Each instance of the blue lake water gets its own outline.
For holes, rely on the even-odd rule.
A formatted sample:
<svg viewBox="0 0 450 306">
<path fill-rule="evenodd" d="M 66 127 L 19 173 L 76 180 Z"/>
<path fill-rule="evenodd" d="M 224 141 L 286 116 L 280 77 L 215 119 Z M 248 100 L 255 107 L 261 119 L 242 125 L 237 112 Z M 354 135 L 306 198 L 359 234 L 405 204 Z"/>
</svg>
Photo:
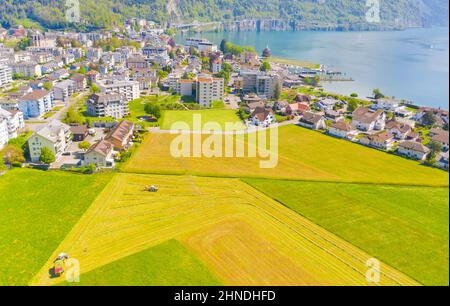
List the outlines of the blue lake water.
<svg viewBox="0 0 450 306">
<path fill-rule="evenodd" d="M 330 69 L 344 72 L 355 80 L 354 82 L 336 82 L 323 84 L 328 91 L 346 94 L 356 92 L 362 96 L 369 96 L 374 88 L 379 88 L 387 95 L 412 101 L 417 104 L 444 108 L 448 110 L 449 98 L 449 28 L 429 28 L 425 29 L 411 29 L 403 31 L 373 32 L 321 32 L 311 31 L 289 32 L 242 32 L 204 33 L 194 35 L 198 37 L 203 37 L 218 44 L 224 38 L 236 44 L 254 46 L 260 53 L 267 45 L 271 49 L 273 56 L 303 60 L 324 64 Z M 178 36 L 177 41 L 182 42 L 182 37 Z"/>
</svg>

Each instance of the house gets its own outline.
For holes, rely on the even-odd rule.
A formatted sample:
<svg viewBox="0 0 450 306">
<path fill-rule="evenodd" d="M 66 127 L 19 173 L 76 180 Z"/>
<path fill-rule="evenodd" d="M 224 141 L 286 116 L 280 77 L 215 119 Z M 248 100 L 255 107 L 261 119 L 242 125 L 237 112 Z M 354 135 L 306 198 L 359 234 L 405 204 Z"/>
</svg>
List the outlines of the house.
<svg viewBox="0 0 450 306">
<path fill-rule="evenodd" d="M 57 120 L 53 120 L 47 125 L 39 129 L 31 136 L 27 140 L 29 148 L 30 156 L 32 162 L 39 162 L 42 148 L 45 147 L 49 148 L 54 154 L 57 159 L 66 150 L 71 142 L 71 132 L 69 126 Z"/>
<path fill-rule="evenodd" d="M 299 121 L 299 125 L 310 129 L 317 130 L 322 129 L 326 129 L 326 125 L 324 117 L 321 115 L 316 114 L 311 112 L 306 112 Z"/>
<path fill-rule="evenodd" d="M 444 153 L 443 152 L 439 153 L 436 159 L 436 166 L 440 168 L 448 171 L 449 169 L 449 153 L 448 151 Z"/>
<path fill-rule="evenodd" d="M 394 136 L 386 132 L 381 132 L 370 136 L 370 146 L 380 149 L 387 150 L 391 150 L 395 142 Z"/>
<path fill-rule="evenodd" d="M 55 100 L 60 100 L 64 102 L 68 102 L 70 98 L 75 92 L 76 88 L 76 84 L 75 81 L 69 79 L 60 82 L 54 85 L 53 89 Z"/>
<path fill-rule="evenodd" d="M 354 140 L 355 138 L 358 134 L 357 130 L 349 123 L 345 121 L 339 121 L 331 123 L 328 132 L 329 134 L 336 137 L 343 138 L 351 140 Z"/>
<path fill-rule="evenodd" d="M 28 78 L 40 77 L 42 74 L 41 65 L 40 65 L 35 62 L 20 62 L 11 65 L 13 75 L 19 75 Z"/>
<path fill-rule="evenodd" d="M 442 147 L 442 150 L 445 152 L 449 150 L 449 132 L 447 131 L 441 130 L 440 132 L 434 135 L 430 138 L 431 141 L 439 143 Z"/>
<path fill-rule="evenodd" d="M 329 120 L 333 122 L 342 121 L 344 120 L 344 116 L 339 112 L 332 109 L 329 109 L 325 110 L 325 116 L 324 114 L 325 119 Z"/>
<path fill-rule="evenodd" d="M 131 145 L 134 131 L 134 125 L 131 121 L 124 120 L 119 123 L 106 135 L 105 140 L 113 144 L 115 150 L 119 151 L 128 150 Z"/>
<path fill-rule="evenodd" d="M 375 102 L 375 103 L 371 105 L 371 108 L 375 110 L 394 111 L 396 111 L 400 106 L 400 101 L 392 99 L 380 99 Z"/>
<path fill-rule="evenodd" d="M 299 95 L 298 93 L 294 99 L 295 102 L 304 102 L 310 104 L 311 102 L 311 97 L 307 95 L 299 93 Z"/>
<path fill-rule="evenodd" d="M 76 92 L 80 92 L 85 90 L 87 86 L 87 82 L 86 78 L 83 74 L 77 73 L 70 77 L 70 80 L 74 82 L 74 91 Z"/>
<path fill-rule="evenodd" d="M 84 155 L 83 165 L 88 166 L 92 164 L 96 165 L 96 167 L 101 168 L 113 168 L 115 165 L 113 154 L 115 152 L 113 151 L 114 147 L 113 144 L 109 142 L 104 140 L 100 140 L 88 149 L 88 151 Z"/>
<path fill-rule="evenodd" d="M 412 127 L 404 123 L 399 122 L 395 120 L 391 120 L 386 123 L 385 128 L 387 132 L 391 135 L 393 135 L 396 139 L 401 140 L 405 140 L 407 136 L 411 131 L 412 133 Z"/>
<path fill-rule="evenodd" d="M 222 71 L 222 59 L 219 57 L 215 57 L 211 62 L 211 70 L 214 74 L 218 73 Z"/>
<path fill-rule="evenodd" d="M 430 151 L 431 150 L 426 147 L 419 142 L 407 141 L 403 141 L 399 143 L 398 148 L 398 154 L 414 159 L 419 160 L 424 160 L 427 156 Z"/>
<path fill-rule="evenodd" d="M 210 107 L 212 102 L 219 101 L 223 101 L 224 97 L 224 78 L 219 78 L 204 76 L 198 76 L 196 84 L 196 100 L 201 106 Z"/>
<path fill-rule="evenodd" d="M 86 73 L 87 82 L 90 84 L 95 83 L 99 80 L 99 72 L 98 72 L 95 70 L 91 70 Z"/>
<path fill-rule="evenodd" d="M 436 121 L 436 125 L 440 127 L 443 127 L 444 125 L 449 123 L 449 118 L 448 111 L 446 111 L 439 109 L 427 107 L 420 107 L 413 119 L 417 121 L 418 123 L 423 124 L 423 118 L 426 113 L 432 113 Z"/>
<path fill-rule="evenodd" d="M 294 115 L 302 115 L 306 112 L 310 111 L 310 108 L 308 103 L 304 102 L 299 102 L 295 103 L 289 104 L 288 110 L 289 109 L 291 114 Z"/>
<path fill-rule="evenodd" d="M 89 97 L 86 103 L 87 107 L 87 111 L 89 115 L 96 117 L 111 117 L 117 119 L 123 118 L 129 114 L 129 107 L 128 102 L 123 94 L 113 93 L 97 93 L 89 96 Z"/>
<path fill-rule="evenodd" d="M 136 99 L 140 97 L 140 93 L 139 82 L 135 81 L 121 80 L 110 79 L 106 80 L 102 80 L 97 82 L 101 92 L 104 93 L 115 93 L 124 95 L 128 102 Z"/>
<path fill-rule="evenodd" d="M 181 79 L 177 81 L 176 90 L 177 95 L 184 96 L 193 96 L 193 91 L 195 87 L 195 80 L 185 79 Z"/>
<path fill-rule="evenodd" d="M 85 139 L 88 135 L 88 127 L 85 125 L 79 125 L 75 126 L 71 126 L 70 129 L 72 133 L 72 139 L 75 143 L 76 142 L 84 141 Z"/>
<path fill-rule="evenodd" d="M 19 109 L 23 114 L 25 119 L 39 117 L 50 111 L 53 107 L 53 98 L 50 92 L 43 90 L 35 90 L 28 94 L 27 94 L 19 99 Z"/>
<path fill-rule="evenodd" d="M 375 111 L 369 108 L 359 107 L 353 112 L 352 125 L 356 128 L 362 131 L 367 131 L 367 132 L 375 130 L 384 130 L 385 126 L 386 115 L 385 115 L 384 111 L 380 110 Z"/>
<path fill-rule="evenodd" d="M 255 126 L 261 126 L 266 127 L 268 126 L 275 121 L 275 118 L 272 110 L 270 109 L 266 109 L 263 107 L 257 107 L 253 112 L 249 118 Z"/>
<path fill-rule="evenodd" d="M 315 103 L 315 107 L 316 107 L 324 111 L 329 110 L 333 110 L 335 106 L 336 105 L 340 105 L 342 102 L 338 100 L 330 98 L 325 98 Z"/>
</svg>

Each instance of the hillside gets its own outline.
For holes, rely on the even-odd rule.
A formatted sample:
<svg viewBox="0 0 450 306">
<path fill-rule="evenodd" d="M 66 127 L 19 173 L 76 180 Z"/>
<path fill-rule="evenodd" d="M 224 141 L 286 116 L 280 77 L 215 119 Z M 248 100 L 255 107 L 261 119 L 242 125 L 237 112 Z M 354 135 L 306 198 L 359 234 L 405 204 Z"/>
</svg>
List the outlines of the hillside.
<svg viewBox="0 0 450 306">
<path fill-rule="evenodd" d="M 126 18 L 135 17 L 150 19 L 162 23 L 166 22 L 201 21 L 215 21 L 230 22 L 236 20 L 259 18 L 267 18 L 278 19 L 292 28 L 299 28 L 303 27 L 316 28 L 326 27 L 344 29 L 361 28 L 361 24 L 366 24 L 365 14 L 368 9 L 365 5 L 366 1 L 358 0 L 248 0 L 244 1 L 232 0 L 97 0 L 79 0 L 81 4 L 81 17 L 84 22 L 82 27 L 98 27 L 109 26 L 120 23 Z M 449 8 L 447 0 L 382 0 L 380 9 L 382 22 L 375 27 L 400 27 L 442 25 L 448 25 L 448 12 Z M 68 26 L 64 19 L 65 5 L 65 0 L 0 0 L 0 23 L 7 28 L 19 20 L 30 20 L 39 22 L 43 26 L 49 28 L 63 28 Z"/>
</svg>

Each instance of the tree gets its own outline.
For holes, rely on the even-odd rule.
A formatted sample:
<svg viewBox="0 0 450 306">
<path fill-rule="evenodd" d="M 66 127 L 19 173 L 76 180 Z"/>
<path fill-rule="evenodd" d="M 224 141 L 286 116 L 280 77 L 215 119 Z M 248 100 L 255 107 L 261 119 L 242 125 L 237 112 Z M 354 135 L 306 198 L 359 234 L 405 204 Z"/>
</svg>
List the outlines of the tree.
<svg viewBox="0 0 450 306">
<path fill-rule="evenodd" d="M 99 93 L 100 91 L 99 87 L 97 85 L 93 84 L 92 85 L 91 83 L 90 88 L 91 93 Z"/>
<path fill-rule="evenodd" d="M 422 116 L 422 120 L 421 120 L 423 125 L 430 127 L 434 126 L 436 123 L 436 118 L 433 112 L 432 111 L 428 111 Z"/>
<path fill-rule="evenodd" d="M 147 103 L 144 108 L 146 113 L 150 114 L 151 115 L 158 119 L 161 117 L 161 111 L 159 105 L 158 105 L 154 103 Z"/>
<path fill-rule="evenodd" d="M 226 51 L 226 48 L 227 40 L 225 39 L 223 39 L 220 44 L 220 51 L 222 51 L 225 55 Z"/>
<path fill-rule="evenodd" d="M 429 161 L 433 160 L 440 151 L 442 151 L 442 146 L 440 143 L 433 141 L 431 141 L 428 145 L 428 146 L 430 149 L 431 150 L 430 153 L 427 158 Z"/>
<path fill-rule="evenodd" d="M 78 148 L 84 151 L 87 151 L 91 146 L 91 144 L 87 141 L 83 141 L 78 144 Z"/>
<path fill-rule="evenodd" d="M 49 91 L 53 88 L 53 84 L 50 82 L 46 82 L 43 84 L 43 88 L 48 91 Z"/>
<path fill-rule="evenodd" d="M 279 100 L 281 98 L 282 90 L 281 82 L 278 79 L 275 89 L 275 99 Z"/>
<path fill-rule="evenodd" d="M 56 159 L 54 154 L 48 147 L 44 147 L 41 149 L 40 160 L 40 161 L 46 164 L 50 164 L 54 162 L 55 162 Z"/>
<path fill-rule="evenodd" d="M 373 92 L 373 97 L 376 99 L 381 99 L 385 97 L 385 95 L 381 93 L 380 89 L 374 89 Z"/>
<path fill-rule="evenodd" d="M 270 71 L 271 67 L 269 62 L 268 61 L 264 61 L 261 65 L 260 67 L 260 71 L 262 71 L 266 72 Z"/>
<path fill-rule="evenodd" d="M 350 97 L 357 98 L 358 96 L 358 94 L 356 93 L 351 93 Z"/>
<path fill-rule="evenodd" d="M 358 108 L 359 104 L 357 100 L 355 99 L 349 99 L 347 109 L 350 112 L 352 112 Z"/>
<path fill-rule="evenodd" d="M 21 164 L 25 162 L 25 159 L 23 151 L 18 147 L 14 145 L 10 144 L 6 146 L 5 146 L 3 150 L 0 152 L 0 156 L 4 156 L 3 157 L 2 159 L 6 162 L 6 164 L 12 165 Z"/>
</svg>

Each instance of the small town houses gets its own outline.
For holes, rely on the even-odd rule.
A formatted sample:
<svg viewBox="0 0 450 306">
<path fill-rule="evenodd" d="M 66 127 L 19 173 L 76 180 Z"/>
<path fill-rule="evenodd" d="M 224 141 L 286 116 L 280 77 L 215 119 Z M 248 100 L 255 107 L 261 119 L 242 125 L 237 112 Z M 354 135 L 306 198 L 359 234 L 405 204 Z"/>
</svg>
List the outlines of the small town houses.
<svg viewBox="0 0 450 306">
<path fill-rule="evenodd" d="M 430 152 L 430 149 L 421 144 L 422 143 L 411 141 L 403 141 L 398 144 L 398 152 L 399 154 L 412 159 L 419 160 L 425 160 L 425 159 Z"/>
<path fill-rule="evenodd" d="M 317 130 L 325 130 L 326 128 L 325 118 L 321 115 L 310 112 L 306 112 L 300 119 L 299 121 L 299 125 L 310 129 Z"/>
<path fill-rule="evenodd" d="M 368 132 L 375 130 L 380 130 L 378 131 L 384 130 L 385 126 L 386 115 L 383 110 L 374 110 L 370 108 L 360 107 L 353 112 L 352 119 L 352 125 L 359 130 L 363 131 Z"/>
<path fill-rule="evenodd" d="M 358 135 L 358 131 L 349 123 L 345 121 L 338 121 L 330 124 L 328 132 L 330 135 L 341 138 L 344 138 L 352 141 L 355 140 L 357 135 Z"/>
<path fill-rule="evenodd" d="M 52 151 L 56 158 L 60 157 L 67 149 L 71 142 L 71 137 L 70 126 L 67 125 L 59 121 L 55 120 L 37 130 L 28 140 L 30 158 L 32 162 L 39 162 L 42 148 L 46 147 Z"/>
<path fill-rule="evenodd" d="M 249 119 L 255 126 L 267 127 L 274 122 L 275 122 L 275 119 L 274 114 L 272 109 L 267 109 L 263 107 L 257 106 L 251 115 Z"/>
</svg>

